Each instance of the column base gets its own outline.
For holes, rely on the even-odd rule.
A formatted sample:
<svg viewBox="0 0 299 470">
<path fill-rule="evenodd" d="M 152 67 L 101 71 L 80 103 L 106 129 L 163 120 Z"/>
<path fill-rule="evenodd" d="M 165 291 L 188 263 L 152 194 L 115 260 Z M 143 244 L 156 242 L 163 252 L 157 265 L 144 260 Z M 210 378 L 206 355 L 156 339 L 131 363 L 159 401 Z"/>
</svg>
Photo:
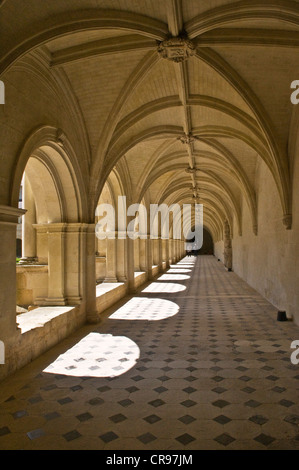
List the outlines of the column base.
<svg viewBox="0 0 299 470">
<path fill-rule="evenodd" d="M 119 280 L 115 277 L 108 278 L 110 277 L 106 278 L 103 280 L 103 283 L 117 283 L 118 281 Z"/>
<path fill-rule="evenodd" d="M 22 257 L 19 262 L 18 264 L 20 265 L 37 264 L 38 260 L 38 258 L 36 257 Z"/>
<path fill-rule="evenodd" d="M 80 305 L 82 301 L 82 298 L 79 296 L 69 296 L 71 297 L 67 297 L 66 302 L 67 300 L 67 305 Z"/>
<path fill-rule="evenodd" d="M 39 306 L 64 306 L 68 305 L 67 301 L 66 299 L 62 297 L 57 297 L 59 298 L 44 298 L 42 299 L 36 298 L 34 302 L 34 305 Z"/>
<path fill-rule="evenodd" d="M 91 312 L 93 313 L 89 313 L 86 315 L 86 319 L 87 323 L 92 324 L 98 324 L 101 320 L 100 314 L 97 312 Z"/>
</svg>

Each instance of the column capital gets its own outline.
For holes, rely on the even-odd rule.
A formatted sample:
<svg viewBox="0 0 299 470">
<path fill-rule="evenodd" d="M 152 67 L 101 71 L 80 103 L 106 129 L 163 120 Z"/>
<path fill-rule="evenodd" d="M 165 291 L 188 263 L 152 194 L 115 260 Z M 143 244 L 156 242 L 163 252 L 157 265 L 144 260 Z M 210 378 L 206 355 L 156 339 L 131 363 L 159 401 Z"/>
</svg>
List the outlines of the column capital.
<svg viewBox="0 0 299 470">
<path fill-rule="evenodd" d="M 12 224 L 17 224 L 18 222 L 18 218 L 26 213 L 26 210 L 10 206 L 4 205 L 0 205 L 0 222 L 2 222 Z"/>
</svg>

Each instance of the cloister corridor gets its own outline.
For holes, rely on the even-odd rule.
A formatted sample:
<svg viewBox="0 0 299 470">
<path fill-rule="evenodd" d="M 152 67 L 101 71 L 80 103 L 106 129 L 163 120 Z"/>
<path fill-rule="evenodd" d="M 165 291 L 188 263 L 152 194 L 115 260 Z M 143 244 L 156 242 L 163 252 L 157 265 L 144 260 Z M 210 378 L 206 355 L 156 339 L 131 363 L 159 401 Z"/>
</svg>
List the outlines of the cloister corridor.
<svg viewBox="0 0 299 470">
<path fill-rule="evenodd" d="M 290 358 L 292 341 L 299 338 L 299 329 L 292 321 L 277 322 L 277 309 L 234 273 L 226 270 L 216 256 L 186 257 L 138 288 L 136 294 L 125 297 L 104 313 L 100 325 L 86 325 L 4 381 L 0 393 L 0 449 L 36 450 L 41 449 L 109 449 L 120 450 L 161 449 L 165 450 L 218 449 L 299 449 L 298 366 L 292 365 Z"/>
</svg>

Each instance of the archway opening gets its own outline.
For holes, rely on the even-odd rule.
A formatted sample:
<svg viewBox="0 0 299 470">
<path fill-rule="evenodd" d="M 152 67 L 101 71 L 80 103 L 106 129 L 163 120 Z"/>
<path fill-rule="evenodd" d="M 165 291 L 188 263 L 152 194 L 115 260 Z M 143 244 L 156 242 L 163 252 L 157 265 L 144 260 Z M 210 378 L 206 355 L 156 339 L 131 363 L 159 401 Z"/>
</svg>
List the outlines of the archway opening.
<svg viewBox="0 0 299 470">
<path fill-rule="evenodd" d="M 212 236 L 209 231 L 205 228 L 203 228 L 203 240 L 202 247 L 199 249 L 198 254 L 199 255 L 213 255 L 214 253 L 214 244 Z"/>
<path fill-rule="evenodd" d="M 198 227 L 193 226 L 191 230 L 189 231 L 185 241 L 186 252 L 188 256 L 193 255 L 193 256 L 202 255 L 214 255 L 214 243 L 213 238 L 210 232 L 207 228 L 203 227 L 202 230 L 202 241 L 201 237 L 197 237 L 193 234 L 197 231 Z"/>
<path fill-rule="evenodd" d="M 40 306 L 58 306 L 79 304 L 82 296 L 82 280 L 80 276 L 80 244 L 79 240 L 82 229 L 80 222 L 80 200 L 70 164 L 64 151 L 45 144 L 32 151 L 23 170 L 19 193 L 19 206 L 27 212 L 20 218 L 17 230 L 18 246 L 17 258 L 16 293 L 17 314 Z"/>
</svg>

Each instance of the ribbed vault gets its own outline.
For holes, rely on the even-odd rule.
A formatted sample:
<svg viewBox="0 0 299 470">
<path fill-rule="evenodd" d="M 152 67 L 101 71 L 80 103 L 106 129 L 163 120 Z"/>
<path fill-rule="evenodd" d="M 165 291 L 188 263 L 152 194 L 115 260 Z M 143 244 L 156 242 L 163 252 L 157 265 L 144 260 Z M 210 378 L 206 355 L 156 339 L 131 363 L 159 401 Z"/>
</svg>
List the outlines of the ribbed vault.
<svg viewBox="0 0 299 470">
<path fill-rule="evenodd" d="M 174 0 L 133 2 L 129 0 L 100 1 L 100 8 L 91 0 L 81 2 L 52 0 L 44 11 L 34 4 L 25 17 L 15 17 L 16 36 L 9 29 L 11 12 L 16 11 L 20 0 L 1 3 L 1 28 L 6 41 L 1 46 L 0 74 L 10 82 L 21 69 L 24 74 L 40 74 L 46 86 L 66 103 L 73 123 L 74 135 L 67 138 L 80 140 L 80 153 L 76 170 L 88 194 L 89 220 L 93 220 L 95 208 L 105 184 L 118 175 L 132 202 L 140 202 L 145 196 L 149 202 L 181 204 L 196 200 L 204 205 L 206 225 L 215 240 L 221 237 L 224 221 L 228 220 L 232 231 L 235 220 L 239 234 L 242 234 L 242 211 L 245 203 L 250 213 L 253 233 L 257 234 L 257 191 L 255 177 L 257 163 L 262 160 L 270 170 L 281 205 L 281 217 L 287 228 L 291 227 L 292 202 L 290 192 L 292 176 L 287 153 L 288 125 L 281 126 L 281 119 L 287 124 L 291 122 L 291 108 L 285 104 L 289 97 L 289 86 L 294 77 L 294 65 L 299 43 L 299 10 L 297 1 L 231 1 L 199 2 L 195 0 Z M 271 73 L 281 75 L 281 63 L 276 60 L 277 53 L 285 57 L 283 70 L 285 89 L 273 97 Z"/>
</svg>

